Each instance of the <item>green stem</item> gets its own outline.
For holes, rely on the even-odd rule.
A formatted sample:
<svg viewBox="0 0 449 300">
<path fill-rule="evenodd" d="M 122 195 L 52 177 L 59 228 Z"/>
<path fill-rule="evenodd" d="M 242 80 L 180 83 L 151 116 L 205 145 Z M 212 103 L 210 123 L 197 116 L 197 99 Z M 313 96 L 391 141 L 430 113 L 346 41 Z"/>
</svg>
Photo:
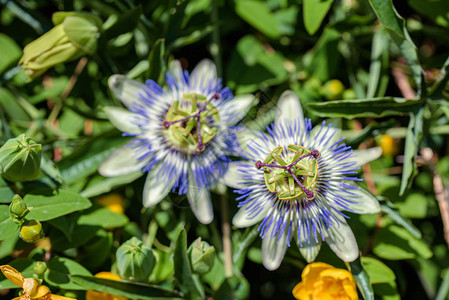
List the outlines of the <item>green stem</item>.
<svg viewBox="0 0 449 300">
<path fill-rule="evenodd" d="M 226 277 L 230 277 L 233 275 L 232 266 L 233 266 L 232 259 L 231 231 L 231 228 L 229 220 L 229 216 L 227 198 L 227 190 L 220 196 L 221 204 L 221 215 L 222 229 L 223 239 L 222 237 L 223 245 L 224 258 L 225 274 Z"/>
<path fill-rule="evenodd" d="M 212 55 L 216 65 L 218 77 L 222 77 L 222 69 L 221 50 L 220 33 L 218 24 L 219 22 L 218 10 L 218 6 L 217 1 L 212 1 L 212 5 L 211 20 L 214 27 L 213 26 L 212 37 L 212 41 L 210 46 L 210 50 L 211 54 Z"/>
</svg>

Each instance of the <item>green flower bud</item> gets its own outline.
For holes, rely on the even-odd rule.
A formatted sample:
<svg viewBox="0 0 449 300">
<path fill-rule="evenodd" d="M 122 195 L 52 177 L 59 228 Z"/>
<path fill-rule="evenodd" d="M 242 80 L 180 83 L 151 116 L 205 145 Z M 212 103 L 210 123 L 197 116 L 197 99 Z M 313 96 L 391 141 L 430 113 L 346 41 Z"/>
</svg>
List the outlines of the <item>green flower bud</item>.
<svg viewBox="0 0 449 300">
<path fill-rule="evenodd" d="M 342 98 L 346 100 L 351 99 L 357 99 L 357 96 L 354 90 L 350 89 L 346 89 L 343 93 Z"/>
<path fill-rule="evenodd" d="M 46 271 L 47 270 L 47 266 L 45 262 L 39 261 L 35 263 L 33 271 L 34 271 L 34 275 L 35 273 L 38 277 L 42 277 Z"/>
<path fill-rule="evenodd" d="M 116 253 L 117 267 L 121 278 L 124 279 L 136 281 L 146 282 L 152 271 L 155 263 L 155 258 L 152 249 L 144 244 L 145 243 L 134 237 L 124 243 L 118 248 Z"/>
<path fill-rule="evenodd" d="M 201 238 L 198 238 L 191 244 L 187 251 L 187 253 L 191 263 L 192 269 L 195 273 L 202 274 L 208 273 L 211 269 L 214 263 L 215 253 L 215 248 L 207 243 L 208 242 L 201 241 Z"/>
<path fill-rule="evenodd" d="M 24 133 L 16 138 L 10 139 L 0 148 L 0 168 L 1 174 L 5 179 L 16 182 L 17 181 L 30 181 L 35 179 L 39 176 L 40 170 L 41 156 L 42 146 L 33 141 L 31 138 L 26 138 Z"/>
<path fill-rule="evenodd" d="M 23 65 L 32 80 L 43 73 L 49 68 L 57 64 L 73 60 L 87 54 L 93 54 L 96 50 L 99 33 L 99 29 L 101 26 L 101 21 L 97 18 L 88 14 L 71 12 L 61 12 L 53 14 L 53 20 L 55 27 L 43 35 L 26 46 L 23 51 L 23 55 L 19 63 Z"/>
<path fill-rule="evenodd" d="M 321 90 L 321 94 L 328 100 L 335 100 L 340 99 L 342 98 L 342 94 L 344 90 L 344 86 L 341 81 L 335 79 L 327 81 Z"/>
<path fill-rule="evenodd" d="M 44 233 L 42 228 L 42 224 L 38 221 L 34 220 L 31 220 L 21 227 L 20 232 L 20 236 L 22 240 L 29 243 L 33 243 L 44 237 Z"/>
<path fill-rule="evenodd" d="M 29 209 L 28 209 L 26 204 L 25 204 L 20 196 L 16 194 L 13 198 L 13 199 L 9 207 L 9 210 L 10 216 L 13 220 L 13 221 L 17 223 L 21 223 L 23 218 L 29 213 Z"/>
</svg>

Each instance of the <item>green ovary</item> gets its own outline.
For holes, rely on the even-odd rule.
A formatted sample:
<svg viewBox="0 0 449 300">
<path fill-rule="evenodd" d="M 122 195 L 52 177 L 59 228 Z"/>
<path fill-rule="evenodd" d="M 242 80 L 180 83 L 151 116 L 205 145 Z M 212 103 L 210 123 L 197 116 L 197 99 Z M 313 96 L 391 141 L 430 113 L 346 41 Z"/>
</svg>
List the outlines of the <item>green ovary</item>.
<svg viewBox="0 0 449 300">
<path fill-rule="evenodd" d="M 184 149 L 188 152 L 202 151 L 206 148 L 200 145 L 205 145 L 212 140 L 214 136 L 218 133 L 218 128 L 211 126 L 210 117 L 216 122 L 220 121 L 220 117 L 218 111 L 215 106 L 207 102 L 207 99 L 204 95 L 192 93 L 185 93 L 181 101 L 174 101 L 166 115 L 165 122 L 171 123 L 167 130 L 167 139 L 175 145 L 176 147 Z M 198 116 L 194 116 L 206 103 L 206 107 Z M 198 127 L 198 117 L 200 125 Z"/>
<path fill-rule="evenodd" d="M 290 171 L 295 175 L 296 179 L 300 181 L 302 187 L 298 184 L 293 176 L 285 168 L 265 166 L 264 171 L 264 176 L 266 187 L 272 192 L 276 192 L 280 200 L 298 199 L 298 197 L 302 199 L 312 200 L 314 198 L 307 198 L 307 197 L 303 188 L 313 192 L 317 176 L 318 168 L 317 160 L 310 156 L 302 159 L 290 167 Z M 284 149 L 284 147 L 277 147 L 271 152 L 263 162 L 265 164 L 274 164 L 285 167 L 291 165 L 302 156 L 311 153 L 311 150 L 299 145 L 289 145 L 286 150 L 287 152 L 283 159 L 280 156 Z"/>
</svg>

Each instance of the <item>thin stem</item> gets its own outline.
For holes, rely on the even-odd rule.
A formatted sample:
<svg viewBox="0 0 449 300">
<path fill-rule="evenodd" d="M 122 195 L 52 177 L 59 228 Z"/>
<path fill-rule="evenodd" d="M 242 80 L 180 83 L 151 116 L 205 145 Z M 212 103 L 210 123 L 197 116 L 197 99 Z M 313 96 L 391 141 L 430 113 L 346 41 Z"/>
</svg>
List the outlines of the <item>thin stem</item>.
<svg viewBox="0 0 449 300">
<path fill-rule="evenodd" d="M 229 220 L 229 216 L 227 198 L 227 192 L 224 192 L 221 196 L 221 216 L 223 239 L 224 262 L 225 270 L 225 276 L 229 278 L 233 276 L 232 265 L 232 258 L 231 235 L 231 228 Z"/>
</svg>

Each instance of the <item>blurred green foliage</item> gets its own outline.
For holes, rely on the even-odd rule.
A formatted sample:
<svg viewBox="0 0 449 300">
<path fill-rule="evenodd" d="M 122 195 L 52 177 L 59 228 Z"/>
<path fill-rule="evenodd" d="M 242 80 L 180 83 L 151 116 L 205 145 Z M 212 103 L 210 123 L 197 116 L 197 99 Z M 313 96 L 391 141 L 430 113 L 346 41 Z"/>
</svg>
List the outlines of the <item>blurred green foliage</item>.
<svg viewBox="0 0 449 300">
<path fill-rule="evenodd" d="M 449 4 L 443 0 L 422 0 L 396 1 L 396 9 L 391 0 L 302 0 L 158 0 L 152 1 L 130 0 L 32 0 L 26 1 L 0 0 L 0 144 L 23 133 L 42 145 L 41 175 L 36 181 L 14 183 L 0 178 L 0 264 L 9 264 L 31 278 L 35 261 L 46 261 L 48 268 L 43 279 L 55 294 L 75 293 L 79 300 L 84 298 L 85 290 L 95 289 L 136 299 L 164 298 L 213 299 L 293 299 L 291 291 L 300 278 L 305 262 L 294 247 L 288 251 L 281 268 L 273 272 L 266 271 L 261 264 L 260 240 L 255 229 L 232 229 L 233 275 L 226 278 L 220 216 L 207 226 L 200 224 L 192 215 L 184 198 L 172 195 L 156 207 L 143 208 L 141 204 L 143 181 L 141 172 L 114 178 L 103 178 L 97 171 L 99 165 L 112 151 L 127 142 L 107 119 L 102 106 L 121 105 L 107 88 L 107 78 L 117 72 L 138 80 L 152 79 L 163 85 L 171 61 L 179 59 L 183 68 L 190 70 L 201 58 L 212 57 L 225 83 L 237 94 L 255 93 L 261 101 L 243 121 L 247 127 L 262 130 L 274 119 L 276 101 L 283 91 L 291 88 L 300 98 L 306 115 L 316 122 L 325 117 L 343 129 L 348 143 L 354 147 L 371 147 L 383 133 L 394 138 L 395 155 L 385 155 L 363 170 L 362 176 L 373 193 L 381 200 L 382 213 L 375 215 L 351 215 L 350 223 L 357 238 L 363 257 L 349 266 L 358 281 L 361 295 L 367 299 L 447 299 L 449 294 L 448 224 L 441 221 L 448 215 L 449 155 L 449 88 L 447 31 L 449 27 Z M 32 81 L 18 64 L 25 46 L 52 28 L 52 14 L 61 11 L 85 12 L 101 20 L 96 52 L 72 61 L 56 65 Z M 156 260 L 147 283 L 120 282 L 92 277 L 100 271 L 117 271 L 115 256 L 117 248 L 131 237 L 137 237 L 153 250 Z M 10 219 L 8 204 L 18 192 L 30 210 L 25 220 L 36 220 L 42 223 L 46 238 L 31 246 L 19 239 L 19 226 Z M 194 272 L 187 249 L 198 236 L 215 248 L 212 268 L 204 274 Z M 114 212 L 95 202 L 98 198 L 113 191 L 120 194 L 124 201 L 125 214 Z M 345 267 L 325 245 L 317 260 Z M 235 195 L 229 190 L 227 208 L 232 216 L 236 211 Z M 342 90 L 332 95 L 325 87 L 338 81 Z M 14 285 L 0 275 L 0 289 L 15 289 Z M 219 195 L 213 205 L 218 213 Z M 11 290 L 7 295 L 13 297 L 18 290 Z"/>
</svg>

